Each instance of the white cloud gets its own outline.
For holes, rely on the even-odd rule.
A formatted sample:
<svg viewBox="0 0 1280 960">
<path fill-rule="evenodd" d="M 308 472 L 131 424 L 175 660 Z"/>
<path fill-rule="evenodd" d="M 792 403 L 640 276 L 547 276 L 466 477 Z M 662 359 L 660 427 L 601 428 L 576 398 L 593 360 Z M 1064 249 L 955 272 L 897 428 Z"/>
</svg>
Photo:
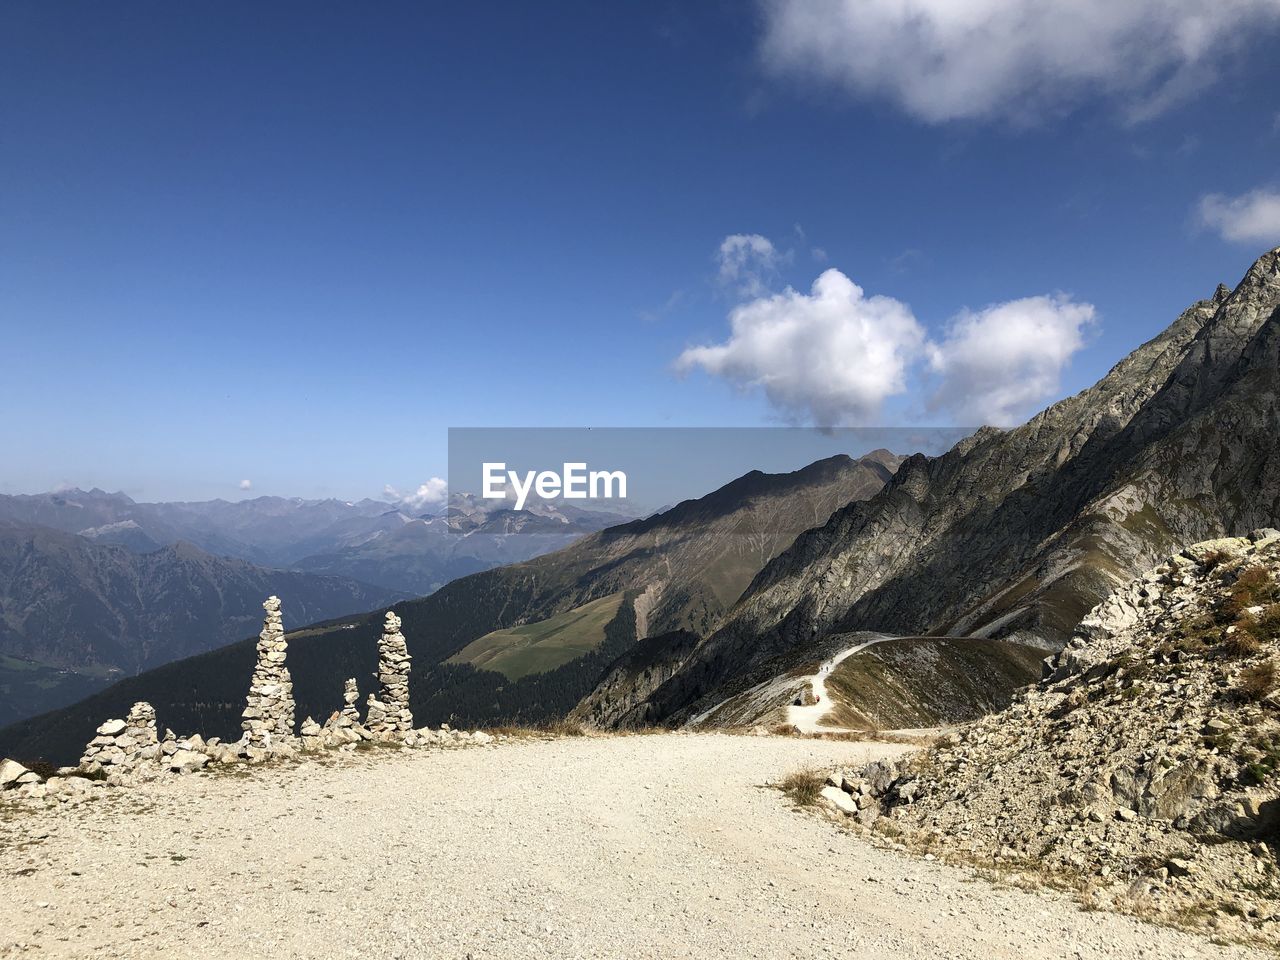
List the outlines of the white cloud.
<svg viewBox="0 0 1280 960">
<path fill-rule="evenodd" d="M 426 483 L 422 484 L 414 492 L 402 492 L 388 483 L 384 488 L 384 498 L 413 509 L 420 509 L 426 506 L 442 503 L 448 498 L 447 480 L 437 477 L 432 477 Z"/>
<path fill-rule="evenodd" d="M 1020 421 L 1059 392 L 1061 375 L 1073 355 L 1084 346 L 1086 330 L 1095 322 L 1095 308 L 1061 293 L 996 303 L 977 311 L 963 310 L 951 319 L 941 337 L 930 339 L 908 305 L 888 296 L 869 296 L 843 272 L 830 267 L 819 275 L 807 294 L 788 287 L 781 293 L 764 292 L 729 311 L 730 336 L 722 343 L 688 348 L 675 360 L 675 369 L 683 374 L 699 368 L 744 390 L 761 389 L 770 405 L 789 421 L 826 426 L 847 426 L 875 421 L 887 399 L 907 393 L 910 383 L 933 390 L 922 407 L 933 413 L 946 413 L 954 423 L 1009 425 Z M 720 250 L 751 249 L 768 255 L 777 249 L 764 236 L 734 234 Z"/>
<path fill-rule="evenodd" d="M 248 479 L 244 479 L 239 482 L 239 489 L 245 491 L 249 491 L 252 487 L 252 481 Z"/>
<path fill-rule="evenodd" d="M 1280 21 L 1280 0 L 978 0 L 760 0 L 764 13 L 763 60 L 775 71 L 836 83 L 859 97 L 887 99 L 927 122 L 1006 116 L 1025 120 L 1093 95 L 1117 98 L 1134 120 L 1150 116 L 1214 80 L 1215 68 L 1239 43 Z"/>
<path fill-rule="evenodd" d="M 1257 189 L 1236 197 L 1230 197 L 1220 194 L 1210 194 L 1202 198 L 1199 205 L 1199 218 L 1202 224 L 1215 230 L 1226 240 L 1236 242 L 1260 243 L 1274 245 L 1280 242 L 1280 190 Z"/>
<path fill-rule="evenodd" d="M 1085 344 L 1085 331 L 1096 319 L 1093 305 L 1075 302 L 1063 294 L 1019 299 L 989 306 L 978 312 L 963 311 L 952 320 L 941 343 L 930 343 L 927 349 L 929 369 L 942 380 L 928 403 L 930 410 L 947 410 L 958 423 L 1009 426 L 1020 422 L 1060 389 L 1060 375 L 1072 356 Z"/>
<path fill-rule="evenodd" d="M 758 296 L 766 289 L 768 281 L 776 274 L 779 264 L 784 258 L 769 239 L 759 234 L 735 234 L 725 237 L 718 250 L 719 271 L 718 276 L 721 284 L 743 296 L 752 297 Z"/>
<path fill-rule="evenodd" d="M 676 361 L 676 368 L 683 373 L 698 367 L 744 388 L 761 387 L 772 406 L 789 419 L 829 426 L 866 422 L 874 418 L 885 398 L 904 391 L 907 367 L 923 346 L 924 334 L 907 305 L 884 296 L 865 297 L 863 290 L 837 269 L 827 269 L 817 278 L 808 294 L 789 289 L 739 305 L 730 312 L 731 336 L 723 344 L 687 348 Z"/>
</svg>

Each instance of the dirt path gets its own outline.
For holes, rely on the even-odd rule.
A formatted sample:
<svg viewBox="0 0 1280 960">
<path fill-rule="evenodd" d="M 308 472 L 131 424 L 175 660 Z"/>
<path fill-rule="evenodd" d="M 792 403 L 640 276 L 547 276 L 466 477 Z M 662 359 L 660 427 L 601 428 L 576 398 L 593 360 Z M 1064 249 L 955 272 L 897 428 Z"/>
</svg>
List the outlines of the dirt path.
<svg viewBox="0 0 1280 960">
<path fill-rule="evenodd" d="M 948 867 L 876 849 L 814 814 L 793 812 L 779 793 L 759 785 L 804 765 L 838 763 L 898 752 L 889 745 L 699 734 L 527 742 L 485 749 L 383 754 L 238 775 L 194 776 L 140 793 L 120 792 L 101 806 L 16 817 L 0 808 L 0 955 L 41 957 L 346 958 L 821 958 L 1243 957 L 1249 954 L 1120 917 L 1080 911 L 1066 899 L 994 889 Z"/>
<path fill-rule="evenodd" d="M 787 722 L 793 725 L 802 733 L 841 732 L 842 728 L 827 726 L 819 726 L 820 722 L 832 708 L 833 704 L 825 685 L 825 680 L 839 664 L 853 655 L 870 646 L 893 638 L 889 635 L 882 635 L 858 643 L 842 651 L 822 664 L 814 675 L 807 679 L 817 699 L 814 704 L 803 706 L 793 704 L 788 707 Z"/>
</svg>

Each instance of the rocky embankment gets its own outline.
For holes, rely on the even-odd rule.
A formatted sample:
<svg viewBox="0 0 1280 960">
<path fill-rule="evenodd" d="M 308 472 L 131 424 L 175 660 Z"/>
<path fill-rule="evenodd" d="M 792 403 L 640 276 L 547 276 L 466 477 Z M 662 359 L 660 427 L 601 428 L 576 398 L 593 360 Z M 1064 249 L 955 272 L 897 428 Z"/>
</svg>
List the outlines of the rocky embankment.
<svg viewBox="0 0 1280 960">
<path fill-rule="evenodd" d="M 1046 678 L 1006 710 L 969 725 L 908 760 L 834 773 L 824 796 L 856 823 L 938 857 L 999 866 L 1082 891 L 1092 903 L 1188 926 L 1207 926 L 1233 938 L 1280 945 L 1280 878 L 1275 857 L 1280 822 L 1280 531 L 1260 530 L 1249 536 L 1198 543 L 1111 595 L 1083 620 L 1066 648 L 1046 663 Z"/>
</svg>

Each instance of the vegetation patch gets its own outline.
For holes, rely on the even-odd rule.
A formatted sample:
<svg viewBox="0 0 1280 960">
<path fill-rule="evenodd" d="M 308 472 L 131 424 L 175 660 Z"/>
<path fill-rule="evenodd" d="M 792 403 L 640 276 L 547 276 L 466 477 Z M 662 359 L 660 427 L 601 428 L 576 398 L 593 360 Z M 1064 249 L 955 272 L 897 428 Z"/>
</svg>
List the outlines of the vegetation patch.
<svg viewBox="0 0 1280 960">
<path fill-rule="evenodd" d="M 792 772 L 776 785 L 795 805 L 802 807 L 814 806 L 819 802 L 827 774 L 819 770 L 810 768 Z"/>
<path fill-rule="evenodd" d="M 1275 660 L 1269 659 L 1243 669 L 1237 682 L 1236 691 L 1241 698 L 1250 701 L 1262 701 L 1277 689 L 1278 671 Z"/>
<path fill-rule="evenodd" d="M 518 680 L 529 675 L 548 672 L 596 649 L 605 640 L 605 629 L 616 616 L 623 599 L 623 593 L 617 593 L 538 622 L 492 632 L 470 643 L 446 662 L 452 664 L 469 664 L 479 669 L 501 673 L 509 680 Z"/>
<path fill-rule="evenodd" d="M 1044 651 L 1007 641 L 970 639 L 926 638 L 901 638 L 877 643 L 842 661 L 825 681 L 827 689 L 834 702 L 824 724 L 866 729 L 893 729 L 927 727 L 966 721 L 1008 705 L 1015 691 L 1039 678 Z"/>
</svg>

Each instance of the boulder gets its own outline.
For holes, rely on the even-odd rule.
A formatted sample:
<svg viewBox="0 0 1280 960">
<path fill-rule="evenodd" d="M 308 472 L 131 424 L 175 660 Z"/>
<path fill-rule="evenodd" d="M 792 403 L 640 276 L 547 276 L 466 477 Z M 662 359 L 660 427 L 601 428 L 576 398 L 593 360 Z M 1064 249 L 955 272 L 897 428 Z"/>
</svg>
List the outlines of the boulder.
<svg viewBox="0 0 1280 960">
<path fill-rule="evenodd" d="M 188 774 L 202 769 L 209 761 L 209 757 L 204 754 L 186 750 L 178 750 L 168 759 L 168 769 L 173 772 L 181 774 Z"/>
<path fill-rule="evenodd" d="M 836 786 L 825 786 L 820 794 L 824 801 L 846 815 L 853 815 L 858 812 L 858 808 L 851 796 Z"/>
<path fill-rule="evenodd" d="M 19 781 L 22 776 L 30 772 L 27 768 L 13 760 L 5 759 L 0 761 L 0 789 L 6 789 L 19 785 Z"/>
</svg>

